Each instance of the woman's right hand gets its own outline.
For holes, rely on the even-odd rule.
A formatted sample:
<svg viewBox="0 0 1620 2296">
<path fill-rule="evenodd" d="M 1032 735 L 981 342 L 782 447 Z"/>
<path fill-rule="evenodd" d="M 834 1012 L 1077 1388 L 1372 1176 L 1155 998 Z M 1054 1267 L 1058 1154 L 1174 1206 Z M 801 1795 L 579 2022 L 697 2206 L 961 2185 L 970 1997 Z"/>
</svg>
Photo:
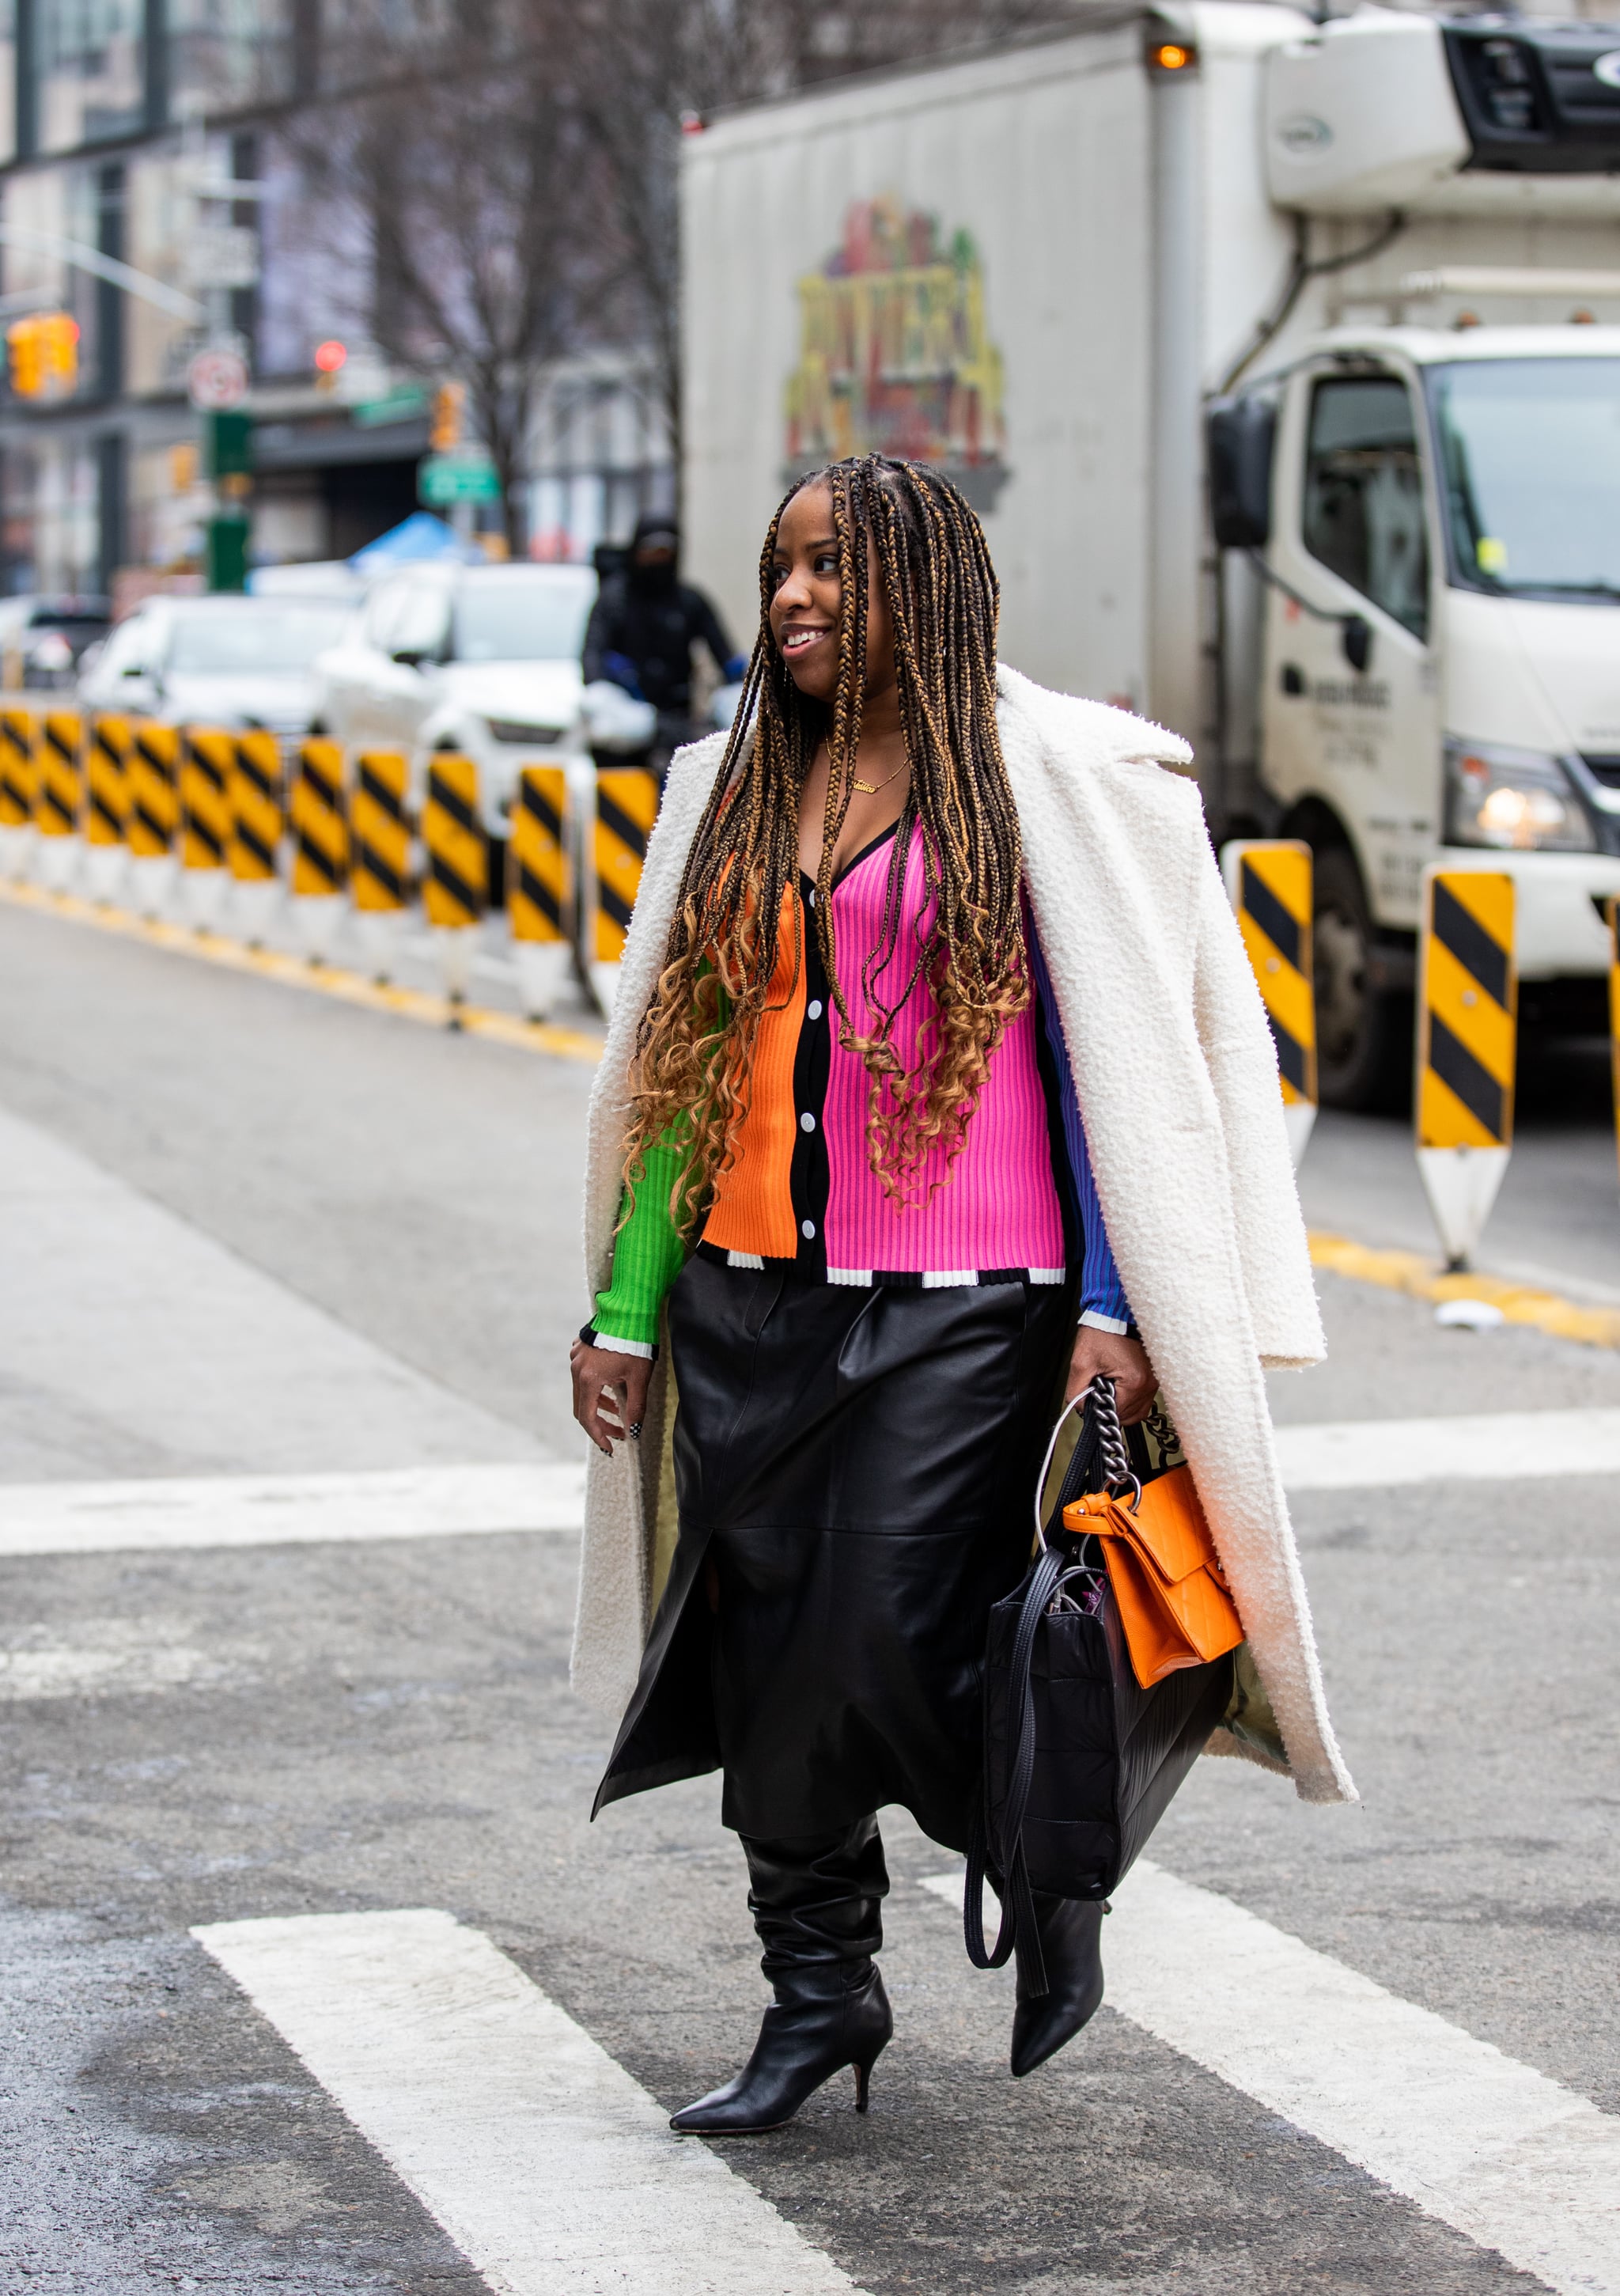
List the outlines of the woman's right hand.
<svg viewBox="0 0 1620 2296">
<path fill-rule="evenodd" d="M 570 1349 L 574 1415 L 600 1451 L 611 1457 L 615 1440 L 638 1434 L 645 1410 L 652 1365 L 650 1358 L 617 1351 L 610 1346 L 593 1346 L 576 1339 Z"/>
</svg>

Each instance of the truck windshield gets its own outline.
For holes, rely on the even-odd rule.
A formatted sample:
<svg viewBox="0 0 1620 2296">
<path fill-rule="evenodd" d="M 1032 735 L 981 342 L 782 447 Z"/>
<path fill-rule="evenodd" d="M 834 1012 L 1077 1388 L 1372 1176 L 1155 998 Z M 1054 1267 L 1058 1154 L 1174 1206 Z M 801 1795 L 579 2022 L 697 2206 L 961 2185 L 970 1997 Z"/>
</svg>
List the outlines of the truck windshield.
<svg viewBox="0 0 1620 2296">
<path fill-rule="evenodd" d="M 1452 581 L 1463 586 L 1528 598 L 1620 601 L 1620 359 L 1583 356 L 1477 360 L 1429 367 L 1426 378 L 1438 437 Z"/>
</svg>

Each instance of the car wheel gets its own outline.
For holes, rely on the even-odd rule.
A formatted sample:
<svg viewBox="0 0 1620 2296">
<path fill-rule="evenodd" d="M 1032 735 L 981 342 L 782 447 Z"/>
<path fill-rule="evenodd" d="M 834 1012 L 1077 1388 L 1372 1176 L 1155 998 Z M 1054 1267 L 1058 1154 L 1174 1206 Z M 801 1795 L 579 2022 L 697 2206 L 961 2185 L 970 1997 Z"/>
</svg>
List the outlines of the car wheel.
<svg viewBox="0 0 1620 2296">
<path fill-rule="evenodd" d="M 1410 1090 L 1412 1015 L 1410 996 L 1373 987 L 1374 934 L 1359 871 L 1349 850 L 1337 846 L 1317 853 L 1314 865 L 1313 950 L 1319 1093 L 1323 1105 L 1354 1111 L 1389 1110 L 1400 1106 Z"/>
</svg>

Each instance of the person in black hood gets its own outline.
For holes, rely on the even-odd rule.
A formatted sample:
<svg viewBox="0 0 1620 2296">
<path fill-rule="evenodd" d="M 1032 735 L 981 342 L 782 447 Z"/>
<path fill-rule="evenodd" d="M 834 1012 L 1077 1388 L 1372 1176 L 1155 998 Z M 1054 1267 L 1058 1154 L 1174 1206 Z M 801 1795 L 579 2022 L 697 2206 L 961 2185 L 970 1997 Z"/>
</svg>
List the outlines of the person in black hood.
<svg viewBox="0 0 1620 2296">
<path fill-rule="evenodd" d="M 659 714 L 659 762 L 693 734 L 691 720 L 691 649 L 696 641 L 704 644 L 724 678 L 741 677 L 747 663 L 735 651 L 713 605 L 701 591 L 679 580 L 679 529 L 668 513 L 645 513 L 639 519 L 622 567 L 605 577 L 587 625 L 582 652 L 582 670 L 586 685 L 606 678 L 653 706 Z"/>
</svg>

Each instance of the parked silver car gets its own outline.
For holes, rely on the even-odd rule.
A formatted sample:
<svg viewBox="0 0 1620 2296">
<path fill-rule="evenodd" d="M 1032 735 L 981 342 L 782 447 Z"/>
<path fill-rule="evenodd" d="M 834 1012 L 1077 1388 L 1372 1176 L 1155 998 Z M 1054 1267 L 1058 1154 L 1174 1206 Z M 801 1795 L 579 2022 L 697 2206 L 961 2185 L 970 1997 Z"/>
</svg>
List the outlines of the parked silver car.
<svg viewBox="0 0 1620 2296">
<path fill-rule="evenodd" d="M 514 564 L 470 567 L 437 562 L 405 568 L 379 582 L 347 633 L 318 659 L 320 727 L 348 748 L 390 748 L 408 755 L 419 792 L 431 752 L 454 749 L 478 763 L 481 809 L 490 835 L 503 839 L 518 768 L 549 755 L 560 762 L 584 758 L 581 653 L 585 627 L 598 586 L 594 571 L 579 566 Z"/>
<path fill-rule="evenodd" d="M 162 595 L 147 599 L 115 629 L 78 687 L 83 708 L 124 710 L 237 730 L 264 729 L 289 737 L 309 732 L 316 704 L 315 659 L 340 634 L 352 610 L 345 601 L 223 595 L 195 597 Z"/>
</svg>

